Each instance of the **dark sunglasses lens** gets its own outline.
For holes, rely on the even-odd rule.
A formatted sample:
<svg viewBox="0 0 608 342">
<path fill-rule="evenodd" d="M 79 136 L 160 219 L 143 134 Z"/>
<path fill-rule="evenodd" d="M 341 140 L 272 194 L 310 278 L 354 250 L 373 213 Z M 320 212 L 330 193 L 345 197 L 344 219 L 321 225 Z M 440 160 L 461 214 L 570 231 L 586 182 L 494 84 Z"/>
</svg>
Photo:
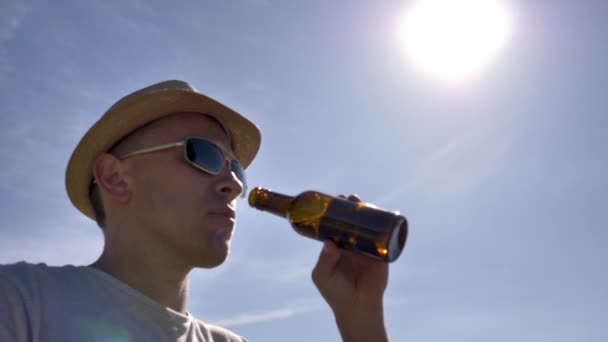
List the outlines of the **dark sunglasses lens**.
<svg viewBox="0 0 608 342">
<path fill-rule="evenodd" d="M 188 139 L 186 145 L 186 155 L 189 160 L 211 174 L 217 175 L 221 172 L 225 164 L 225 159 L 223 154 L 219 148 L 213 144 L 207 141 L 199 139 Z"/>
</svg>

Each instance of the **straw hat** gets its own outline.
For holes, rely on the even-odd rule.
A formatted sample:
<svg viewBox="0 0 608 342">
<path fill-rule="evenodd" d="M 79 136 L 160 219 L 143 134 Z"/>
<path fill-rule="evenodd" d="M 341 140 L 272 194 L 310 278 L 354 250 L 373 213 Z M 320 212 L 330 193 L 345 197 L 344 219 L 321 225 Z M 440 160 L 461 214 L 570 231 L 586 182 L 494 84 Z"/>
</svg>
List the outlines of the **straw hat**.
<svg viewBox="0 0 608 342">
<path fill-rule="evenodd" d="M 96 219 L 89 198 L 89 190 L 93 175 L 93 162 L 98 155 L 107 151 L 128 134 L 148 123 L 174 113 L 183 112 L 200 112 L 214 117 L 224 125 L 232 139 L 232 145 L 235 156 L 245 169 L 249 166 L 258 152 L 261 142 L 261 134 L 259 129 L 250 121 L 238 113 L 224 105 L 198 92 L 193 86 L 186 82 L 173 80 L 159 83 L 134 92 L 122 98 L 109 109 L 104 114 L 88 131 L 83 137 L 72 154 L 67 166 L 66 177 L 66 189 L 71 202 L 84 214 L 90 218 Z"/>
</svg>

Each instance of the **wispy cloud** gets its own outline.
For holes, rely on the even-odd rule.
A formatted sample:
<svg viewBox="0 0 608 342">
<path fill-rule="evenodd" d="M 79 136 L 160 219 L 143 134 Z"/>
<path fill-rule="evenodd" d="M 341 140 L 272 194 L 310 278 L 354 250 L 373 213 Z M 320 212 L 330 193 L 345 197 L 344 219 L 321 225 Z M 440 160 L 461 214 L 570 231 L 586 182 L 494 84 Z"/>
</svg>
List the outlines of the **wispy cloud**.
<svg viewBox="0 0 608 342">
<path fill-rule="evenodd" d="M 28 9 L 23 2 L 18 2 L 4 8 L 0 14 L 0 45 L 5 43 L 13 38 L 20 24 L 27 13 Z"/>
<path fill-rule="evenodd" d="M 380 206 L 387 206 L 390 202 L 413 189 L 425 189 L 423 192 L 434 191 L 438 196 L 442 193 L 453 193 L 467 191 L 476 186 L 486 177 L 494 171 L 497 166 L 497 161 L 504 156 L 509 147 L 520 136 L 515 134 L 507 136 L 500 133 L 501 127 L 489 127 L 481 125 L 477 126 L 436 148 L 430 155 L 419 162 L 415 171 L 408 181 L 397 187 L 391 192 L 376 201 Z"/>
<path fill-rule="evenodd" d="M 285 319 L 304 313 L 312 312 L 320 310 L 320 306 L 315 307 L 311 306 L 302 305 L 300 306 L 289 306 L 273 310 L 260 312 L 239 314 L 235 316 L 214 321 L 213 323 L 221 326 L 230 327 L 275 321 Z"/>
<path fill-rule="evenodd" d="M 116 2 L 116 4 L 108 2 L 96 2 L 95 4 L 101 13 L 114 21 L 116 25 L 122 26 L 131 31 L 142 33 L 157 33 L 161 32 L 160 27 L 151 23 L 161 16 L 155 9 L 144 2 L 140 0 L 131 0 L 133 1 Z"/>
<path fill-rule="evenodd" d="M 28 9 L 23 2 L 18 2 L 5 6 L 0 12 L 0 79 L 8 72 L 9 72 L 11 67 L 7 63 L 7 43 L 13 39 L 20 25 L 27 13 Z"/>
<path fill-rule="evenodd" d="M 57 191 L 62 191 L 63 170 L 65 169 L 65 147 L 58 143 L 52 132 L 48 132 L 48 120 L 26 119 L 22 117 L 16 122 L 3 122 L 4 126 L 0 134 L 0 156 L 6 163 L 0 171 L 0 189 L 7 191 L 12 195 L 22 199 L 35 199 L 43 196 L 48 199 L 58 200 Z M 39 172 L 42 168 L 46 172 Z M 42 159 L 38 156 L 47 156 Z"/>
<path fill-rule="evenodd" d="M 42 262 L 51 265 L 62 265 L 69 264 L 80 265 L 92 263 L 99 255 L 103 247 L 103 238 L 99 230 L 92 221 L 74 211 L 73 215 L 69 216 L 67 220 L 53 222 L 51 218 L 41 218 L 37 227 L 28 227 L 10 226 L 11 230 L 4 232 L 0 231 L 0 264 L 11 263 L 22 261 L 34 263 Z M 14 233 L 18 230 L 22 233 Z"/>
<path fill-rule="evenodd" d="M 396 187 L 391 191 L 375 202 L 380 206 L 384 206 L 414 187 L 422 185 L 431 181 L 433 177 L 437 177 L 437 172 L 443 172 L 446 166 L 450 161 L 456 159 L 467 150 L 471 146 L 471 142 L 464 137 L 460 137 L 448 142 L 442 146 L 438 147 L 435 151 L 423 160 L 419 162 L 414 173 L 409 180 L 400 186 Z"/>
<path fill-rule="evenodd" d="M 278 286 L 283 286 L 288 283 L 297 282 L 310 279 L 311 267 L 310 261 L 303 258 L 300 260 L 289 259 L 279 260 L 272 258 L 272 260 L 266 259 L 258 259 L 250 257 L 236 260 L 231 263 L 231 267 L 238 269 L 245 273 L 248 278 L 263 280 L 265 282 L 269 281 Z"/>
</svg>

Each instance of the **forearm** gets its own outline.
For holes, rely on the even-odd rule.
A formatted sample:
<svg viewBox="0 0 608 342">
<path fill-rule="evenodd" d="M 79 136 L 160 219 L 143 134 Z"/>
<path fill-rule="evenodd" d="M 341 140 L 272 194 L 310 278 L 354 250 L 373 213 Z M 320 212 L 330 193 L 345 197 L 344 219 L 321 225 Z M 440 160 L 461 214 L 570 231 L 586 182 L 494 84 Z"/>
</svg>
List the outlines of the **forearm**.
<svg viewBox="0 0 608 342">
<path fill-rule="evenodd" d="M 384 321 L 383 310 L 370 311 L 351 313 L 335 314 L 336 322 L 341 335 L 344 342 L 388 342 L 389 340 Z"/>
</svg>

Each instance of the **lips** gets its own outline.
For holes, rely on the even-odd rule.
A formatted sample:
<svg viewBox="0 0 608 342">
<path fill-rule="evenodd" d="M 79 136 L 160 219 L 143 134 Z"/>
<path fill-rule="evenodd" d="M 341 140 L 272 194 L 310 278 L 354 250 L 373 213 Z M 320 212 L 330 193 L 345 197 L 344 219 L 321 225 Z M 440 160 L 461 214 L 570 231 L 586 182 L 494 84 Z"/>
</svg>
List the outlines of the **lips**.
<svg viewBox="0 0 608 342">
<path fill-rule="evenodd" d="M 232 209 L 228 207 L 224 207 L 222 208 L 214 208 L 208 211 L 209 216 L 210 215 L 219 216 L 234 220 L 235 218 L 235 211 Z"/>
<path fill-rule="evenodd" d="M 235 211 L 231 206 L 214 207 L 206 212 L 208 219 L 207 223 L 209 228 L 213 227 L 213 241 L 216 247 L 221 248 L 227 248 L 230 240 L 231 240 L 234 229 L 235 221 Z"/>
</svg>

